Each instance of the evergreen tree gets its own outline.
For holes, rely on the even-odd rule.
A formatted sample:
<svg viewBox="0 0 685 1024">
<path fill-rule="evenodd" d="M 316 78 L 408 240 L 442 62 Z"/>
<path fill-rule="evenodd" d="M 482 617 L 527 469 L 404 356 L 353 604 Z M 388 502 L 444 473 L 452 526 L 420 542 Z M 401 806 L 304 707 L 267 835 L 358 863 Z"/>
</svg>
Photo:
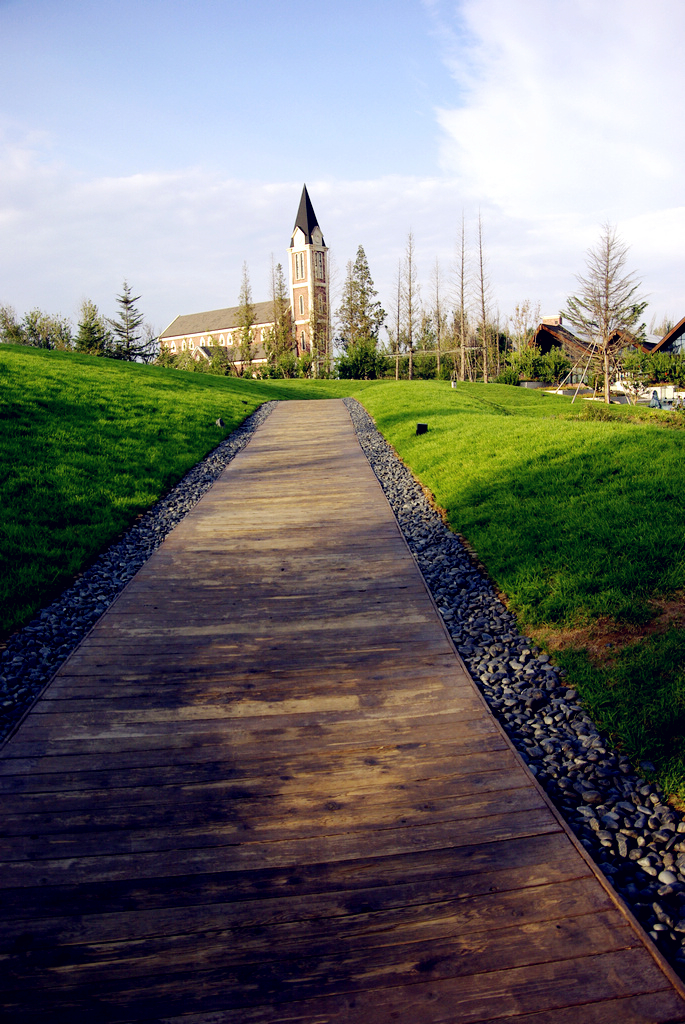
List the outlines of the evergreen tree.
<svg viewBox="0 0 685 1024">
<path fill-rule="evenodd" d="M 380 303 L 376 298 L 377 294 L 370 272 L 367 259 L 363 247 L 359 244 L 354 264 L 350 261 L 347 265 L 347 272 L 343 289 L 342 302 L 337 314 L 340 326 L 339 342 L 345 350 L 363 340 L 368 340 L 377 345 L 379 330 L 385 321 L 386 315 Z"/>
<path fill-rule="evenodd" d="M 275 267 L 272 259 L 272 267 L 271 278 L 273 327 L 268 332 L 265 341 L 265 345 L 269 359 L 272 365 L 276 365 L 293 350 L 293 337 L 291 313 L 287 287 L 282 266 L 279 262 Z"/>
<path fill-rule="evenodd" d="M 251 365 L 253 352 L 252 343 L 252 329 L 255 322 L 255 309 L 252 299 L 252 294 L 247 265 L 245 262 L 243 266 L 241 286 L 239 298 L 238 319 L 240 358 L 243 370 Z"/>
<path fill-rule="evenodd" d="M 105 318 L 100 314 L 97 305 L 88 299 L 84 299 L 80 308 L 80 318 L 78 324 L 78 331 L 75 338 L 75 347 L 78 352 L 102 356 L 107 354 L 112 340 Z"/>
<path fill-rule="evenodd" d="M 142 328 L 144 318 L 135 305 L 141 296 L 133 297 L 128 283 L 124 280 L 121 294 L 117 298 L 117 302 L 120 308 L 116 318 L 107 321 L 112 330 L 113 337 L 110 353 L 114 358 L 129 361 L 134 361 L 140 356 L 145 345 Z"/>
</svg>

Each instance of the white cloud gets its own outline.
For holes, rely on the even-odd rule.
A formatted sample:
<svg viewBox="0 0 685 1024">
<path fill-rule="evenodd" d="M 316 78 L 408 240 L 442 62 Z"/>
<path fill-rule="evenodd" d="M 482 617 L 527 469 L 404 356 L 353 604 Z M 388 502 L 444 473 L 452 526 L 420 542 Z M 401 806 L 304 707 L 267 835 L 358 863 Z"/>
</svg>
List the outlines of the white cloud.
<svg viewBox="0 0 685 1024">
<path fill-rule="evenodd" d="M 441 163 L 444 174 L 455 177 L 464 196 L 486 208 L 502 248 L 496 263 L 505 292 L 508 278 L 539 277 L 542 293 L 561 300 L 573 281 L 567 270 L 554 288 L 551 274 L 574 265 L 593 241 L 603 220 L 612 221 L 633 248 L 633 257 L 645 275 L 660 275 L 660 282 L 650 282 L 652 292 L 663 300 L 676 301 L 683 260 L 682 234 L 675 228 L 682 223 L 682 167 L 685 160 L 685 129 L 682 116 L 685 74 L 679 47 L 685 30 L 685 5 L 661 0 L 646 5 L 640 0 L 576 0 L 572 4 L 549 0 L 469 0 L 449 9 L 435 0 L 429 5 L 448 65 L 461 92 L 461 105 L 436 111 L 442 131 Z"/>
<path fill-rule="evenodd" d="M 456 173 L 469 191 L 497 204 L 507 216 L 533 217 L 567 211 L 614 211 L 619 215 L 647 198 L 654 188 L 668 203 L 676 201 L 680 182 L 679 167 L 685 146 L 681 110 L 685 74 L 678 49 L 685 27 L 685 6 L 658 2 L 650 7 L 634 0 L 594 0 L 562 4 L 555 0 L 467 0 L 460 9 L 468 30 L 469 51 L 449 39 L 446 60 L 467 96 L 465 106 L 438 111 L 444 134 L 442 160 L 445 173 Z"/>
</svg>

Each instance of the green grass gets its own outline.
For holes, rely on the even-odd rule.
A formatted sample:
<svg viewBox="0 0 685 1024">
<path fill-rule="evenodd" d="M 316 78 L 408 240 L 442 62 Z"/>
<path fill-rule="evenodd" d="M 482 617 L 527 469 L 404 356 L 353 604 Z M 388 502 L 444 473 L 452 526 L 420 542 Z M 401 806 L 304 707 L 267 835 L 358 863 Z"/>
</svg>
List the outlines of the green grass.
<svg viewBox="0 0 685 1024">
<path fill-rule="evenodd" d="M 289 381 L 260 382 L 165 370 L 91 357 L 2 345 L 0 351 L 0 500 L 3 511 L 0 527 L 0 638 L 19 626 L 90 560 L 260 404 L 272 398 L 327 398 L 350 391 L 345 382 Z M 224 428 L 214 425 L 221 416 Z"/>
<path fill-rule="evenodd" d="M 651 424 L 637 425 L 624 420 L 586 421 L 568 399 L 501 385 L 463 384 L 455 391 L 440 382 L 400 382 L 365 391 L 362 398 L 379 427 L 448 514 L 451 525 L 471 542 L 519 616 L 528 624 L 552 623 L 570 625 L 607 615 L 624 622 L 642 622 L 651 617 L 649 597 L 685 586 L 685 539 L 682 526 L 685 503 L 682 466 L 683 433 Z M 416 437 L 416 422 L 428 421 L 429 433 Z"/>
<path fill-rule="evenodd" d="M 683 436 L 680 417 L 619 407 L 602 410 L 602 418 L 588 417 L 587 404 L 571 406 L 569 399 L 500 385 L 462 384 L 455 391 L 440 382 L 398 382 L 366 391 L 361 398 L 384 434 L 449 515 L 450 525 L 471 543 L 518 617 L 523 630 L 542 640 L 551 631 L 604 620 L 629 637 L 655 615 L 650 598 L 671 595 L 685 588 L 684 486 L 682 462 Z M 685 631 L 676 628 L 617 650 L 611 663 L 597 665 L 582 647 L 555 652 L 594 718 L 637 763 L 644 758 L 654 762 L 662 785 L 685 800 Z M 429 433 L 416 437 L 414 426 L 420 421 L 429 423 Z"/>
</svg>

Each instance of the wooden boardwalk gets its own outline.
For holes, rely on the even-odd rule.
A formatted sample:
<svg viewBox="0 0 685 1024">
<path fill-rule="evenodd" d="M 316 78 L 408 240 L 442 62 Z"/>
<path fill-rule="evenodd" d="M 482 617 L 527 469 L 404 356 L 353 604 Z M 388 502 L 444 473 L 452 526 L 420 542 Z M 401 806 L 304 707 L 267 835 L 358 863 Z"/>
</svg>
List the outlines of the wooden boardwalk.
<svg viewBox="0 0 685 1024">
<path fill-rule="evenodd" d="M 340 402 L 282 403 L 184 522 L 175 530 L 61 670 L 1 754 L 2 1020 L 51 1024 L 153 1021 L 168 1024 L 462 1024 L 487 1021 L 514 1024 L 604 1024 L 685 1020 L 682 988 L 561 824 L 488 711 L 457 657 Z"/>
</svg>

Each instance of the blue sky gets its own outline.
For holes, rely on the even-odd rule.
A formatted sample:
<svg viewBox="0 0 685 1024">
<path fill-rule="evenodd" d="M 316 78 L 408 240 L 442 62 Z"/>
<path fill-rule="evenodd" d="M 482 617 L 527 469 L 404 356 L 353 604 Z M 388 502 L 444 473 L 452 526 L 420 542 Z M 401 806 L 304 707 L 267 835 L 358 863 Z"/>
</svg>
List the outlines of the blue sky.
<svg viewBox="0 0 685 1024">
<path fill-rule="evenodd" d="M 248 261 L 255 299 L 266 298 L 270 259 L 283 260 L 303 181 L 307 184 L 341 281 L 346 263 L 362 243 L 386 308 L 409 229 L 413 230 L 425 300 L 429 300 L 431 270 L 438 257 L 448 286 L 462 208 L 471 237 L 482 210 L 493 304 L 504 319 L 522 299 L 540 300 L 545 313 L 561 308 L 605 219 L 617 224 L 652 302 L 648 314 L 685 316 L 683 280 L 685 201 L 683 196 L 685 75 L 679 50 L 685 27 L 685 6 L 678 0 L 654 0 L 649 9 L 634 0 L 337 0 L 336 4 L 255 0 L 250 3 L 168 0 L 0 0 L 3 87 L 0 97 L 0 300 L 22 312 L 35 306 L 74 318 L 81 299 L 90 297 L 109 313 L 124 276 L 141 296 L 140 307 L 158 330 L 180 313 L 237 303 L 242 263 Z"/>
</svg>

